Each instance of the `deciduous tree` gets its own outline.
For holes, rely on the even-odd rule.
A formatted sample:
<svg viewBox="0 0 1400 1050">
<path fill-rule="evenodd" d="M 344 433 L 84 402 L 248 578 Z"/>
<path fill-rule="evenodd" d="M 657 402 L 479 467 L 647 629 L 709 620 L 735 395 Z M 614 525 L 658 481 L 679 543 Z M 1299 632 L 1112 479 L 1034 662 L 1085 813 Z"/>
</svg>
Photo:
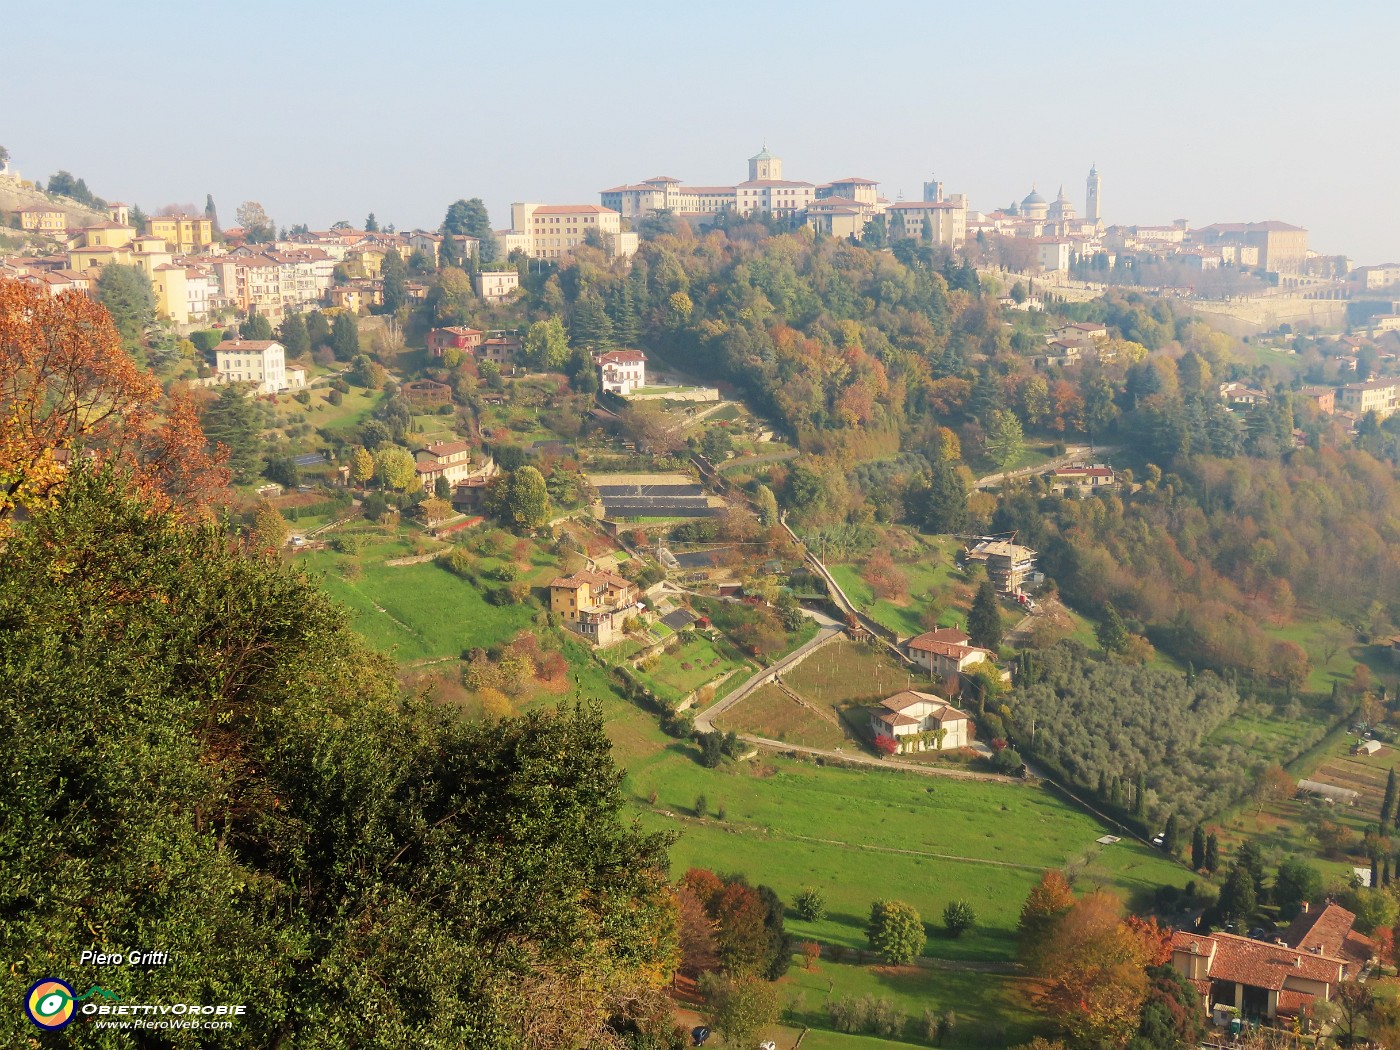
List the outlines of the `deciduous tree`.
<svg viewBox="0 0 1400 1050">
<path fill-rule="evenodd" d="M 194 410 L 188 401 L 177 397 L 162 407 L 160 387 L 154 377 L 140 370 L 123 348 L 107 312 L 85 296 L 71 292 L 53 298 L 29 285 L 0 279 L 0 524 L 19 507 L 35 508 L 55 494 L 73 458 L 89 455 L 121 466 L 155 507 L 176 505 L 195 513 L 222 499 L 228 477 L 221 458 L 208 452 Z"/>
<path fill-rule="evenodd" d="M 892 964 L 901 965 L 909 963 L 922 952 L 926 942 L 926 935 L 921 917 L 913 906 L 903 901 L 882 899 L 873 903 L 867 931 L 870 947 Z"/>
</svg>

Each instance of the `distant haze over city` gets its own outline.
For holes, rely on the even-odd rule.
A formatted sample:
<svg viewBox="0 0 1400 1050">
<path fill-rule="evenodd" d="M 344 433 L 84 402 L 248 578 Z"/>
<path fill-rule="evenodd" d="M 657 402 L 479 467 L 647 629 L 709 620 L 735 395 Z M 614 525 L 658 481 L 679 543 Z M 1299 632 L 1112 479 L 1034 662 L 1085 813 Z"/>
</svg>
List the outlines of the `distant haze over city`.
<svg viewBox="0 0 1400 1050">
<path fill-rule="evenodd" d="M 61 23 L 45 4 L 8 10 L 3 82 L 11 99 L 0 132 L 14 169 L 36 180 L 69 169 L 103 197 L 138 203 L 147 210 L 213 196 L 226 223 L 240 202 L 257 199 L 279 225 L 361 222 L 369 211 L 400 228 L 437 228 L 450 201 L 480 195 L 497 227 L 509 226 L 512 200 L 596 203 L 605 188 L 664 174 L 698 185 L 734 183 L 764 142 L 783 157 L 787 177 L 819 183 L 854 175 L 876 180 L 884 197 L 919 199 L 923 181 L 935 177 L 986 212 L 1038 191 L 1051 200 L 1061 187 L 1081 211 L 1090 164 L 1103 175 L 1103 219 L 1108 224 L 1282 220 L 1308 228 L 1310 247 L 1366 265 L 1400 258 L 1394 129 L 1400 112 L 1388 50 L 1400 26 L 1400 9 L 1381 3 L 1237 5 L 1185 3 L 1165 12 L 1104 4 L 1000 5 L 722 3 L 694 9 L 548 3 L 486 11 L 460 4 L 248 4 L 199 11 L 156 1 L 125 4 L 118 25 L 107 6 L 70 4 Z M 80 94 L 84 104 L 56 108 L 37 101 L 55 91 Z M 105 70 L 91 79 L 63 73 L 65 61 Z M 61 47 L 16 46 L 57 33 Z"/>
</svg>

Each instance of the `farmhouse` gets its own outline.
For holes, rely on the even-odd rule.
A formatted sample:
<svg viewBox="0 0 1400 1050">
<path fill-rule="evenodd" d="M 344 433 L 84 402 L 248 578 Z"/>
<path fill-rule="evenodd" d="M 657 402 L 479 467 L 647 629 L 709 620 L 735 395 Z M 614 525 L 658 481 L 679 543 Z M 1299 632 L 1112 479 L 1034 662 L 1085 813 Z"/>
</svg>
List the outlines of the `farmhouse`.
<svg viewBox="0 0 1400 1050">
<path fill-rule="evenodd" d="M 1245 1018 L 1295 1017 L 1300 1009 L 1331 1000 L 1336 989 L 1353 968 L 1346 960 L 1315 952 L 1255 940 L 1231 934 L 1217 933 L 1207 936 L 1178 932 L 1172 937 L 1172 966 L 1195 985 L 1209 1009 L 1217 1004 L 1237 1008 Z"/>
<path fill-rule="evenodd" d="M 928 671 L 933 678 L 942 679 L 958 675 L 989 658 L 991 654 L 989 650 L 968 644 L 971 640 L 966 633 L 956 628 L 941 628 L 916 636 L 905 643 L 908 655 L 913 662 Z"/>
<path fill-rule="evenodd" d="M 1075 466 L 1054 469 L 1046 477 L 1051 490 L 1060 494 L 1080 494 L 1113 485 L 1115 478 L 1113 470 L 1105 465 Z"/>
<path fill-rule="evenodd" d="M 626 619 L 635 613 L 640 592 L 636 586 L 612 572 L 579 571 L 567 577 L 557 577 L 549 584 L 551 612 L 558 616 L 566 627 L 592 641 L 600 647 L 610 645 L 621 637 Z"/>
<path fill-rule="evenodd" d="M 886 699 L 871 714 L 871 728 L 875 735 L 893 738 L 904 751 L 956 749 L 967 746 L 972 737 L 970 717 L 935 694 L 911 690 L 905 690 Z"/>
</svg>

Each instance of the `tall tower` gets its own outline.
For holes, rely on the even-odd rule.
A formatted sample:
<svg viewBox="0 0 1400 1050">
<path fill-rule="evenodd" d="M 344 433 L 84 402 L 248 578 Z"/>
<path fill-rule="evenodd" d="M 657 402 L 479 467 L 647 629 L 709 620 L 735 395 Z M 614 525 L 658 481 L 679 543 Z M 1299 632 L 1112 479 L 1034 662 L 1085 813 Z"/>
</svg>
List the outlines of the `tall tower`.
<svg viewBox="0 0 1400 1050">
<path fill-rule="evenodd" d="M 760 153 L 750 158 L 748 162 L 749 181 L 766 180 L 782 180 L 782 161 L 766 149 L 766 142 Z"/>
<path fill-rule="evenodd" d="M 944 201 L 944 188 L 942 182 L 935 178 L 930 181 L 923 183 L 923 200 L 926 202 L 933 202 L 940 203 Z"/>
<path fill-rule="evenodd" d="M 1101 177 L 1097 171 L 1096 165 L 1092 165 L 1086 181 L 1086 218 L 1096 224 L 1101 221 L 1101 204 L 1100 200 L 1101 182 Z"/>
</svg>

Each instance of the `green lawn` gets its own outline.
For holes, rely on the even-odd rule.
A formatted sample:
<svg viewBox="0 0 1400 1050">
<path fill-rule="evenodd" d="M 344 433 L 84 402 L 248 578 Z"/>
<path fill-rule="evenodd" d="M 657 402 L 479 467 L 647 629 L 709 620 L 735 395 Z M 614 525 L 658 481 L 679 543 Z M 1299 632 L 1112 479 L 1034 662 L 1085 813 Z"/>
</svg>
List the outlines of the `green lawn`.
<svg viewBox="0 0 1400 1050">
<path fill-rule="evenodd" d="M 907 581 L 907 598 L 877 598 L 862 576 L 863 566 L 855 561 L 827 566 L 852 603 L 876 621 L 904 638 L 922 633 L 925 610 L 932 605 L 939 610 L 938 626 L 950 626 L 964 621 L 972 587 L 955 565 L 960 546 L 954 537 L 916 534 L 900 528 L 890 528 L 885 535 L 897 569 Z M 1002 615 L 1008 629 L 1019 619 L 1018 612 L 1005 606 Z"/>
<path fill-rule="evenodd" d="M 958 940 L 932 935 L 925 954 L 954 959 L 1010 959 L 1015 955 L 1014 927 L 1022 902 L 1043 869 L 1083 861 L 1080 887 L 1101 883 L 1125 894 L 1147 894 L 1163 883 L 1184 885 L 1189 873 L 1156 852 L 1125 842 L 1101 848 L 1094 841 L 1105 829 L 1048 790 L 1022 785 L 923 777 L 890 771 L 835 769 L 769 756 L 752 763 L 727 763 L 713 771 L 697 764 L 695 747 L 658 735 L 637 737 L 634 709 L 614 710 L 612 724 L 629 726 L 628 743 L 619 756 L 630 769 L 626 786 L 638 804 L 646 827 L 680 834 L 672 850 L 673 877 L 692 865 L 746 874 L 750 881 L 769 884 L 786 900 L 804 885 L 821 886 L 828 898 L 828 916 L 818 924 L 789 919 L 796 935 L 863 949 L 870 902 L 883 895 L 908 900 L 933 925 L 952 897 L 968 899 L 979 917 L 979 928 Z M 703 794 L 713 815 L 723 806 L 726 819 L 695 820 L 694 803 Z M 655 807 L 646 803 L 655 790 Z"/>
<path fill-rule="evenodd" d="M 328 552 L 314 552 L 303 565 L 310 571 L 324 571 L 322 588 L 349 608 L 354 626 L 374 647 L 391 652 L 400 663 L 459 655 L 464 648 L 493 646 L 507 640 L 532 621 L 534 610 L 526 606 L 489 606 L 476 587 L 432 562 L 408 566 L 390 567 L 370 555 L 360 554 L 361 576 L 351 581 L 341 576 L 341 567 L 352 557 Z"/>
<path fill-rule="evenodd" d="M 1369 667 L 1373 675 L 1383 675 L 1387 680 L 1395 675 L 1396 669 L 1383 646 L 1364 645 L 1356 641 L 1353 631 L 1335 619 L 1303 614 L 1297 621 L 1282 627 L 1263 627 L 1271 637 L 1299 644 L 1307 653 L 1312 665 L 1305 689 L 1315 692 L 1329 692 L 1334 680 L 1350 681 L 1356 664 L 1361 663 Z"/>
<path fill-rule="evenodd" d="M 866 1050 L 898 1044 L 929 1046 L 935 1044 L 924 1038 L 924 1012 L 930 1010 L 937 1018 L 952 1009 L 957 1023 L 943 1047 L 1006 1047 L 1028 1042 L 1040 1029 L 1036 1016 L 1027 1006 L 1029 983 L 1025 979 L 1003 975 L 915 967 L 863 966 L 821 959 L 810 972 L 798 961 L 779 984 L 787 1022 L 812 1027 L 802 1046 L 838 1050 Z M 890 999 L 904 1019 L 903 1033 L 893 1038 L 839 1033 L 832 1030 L 827 1003 L 846 997 Z"/>
</svg>

